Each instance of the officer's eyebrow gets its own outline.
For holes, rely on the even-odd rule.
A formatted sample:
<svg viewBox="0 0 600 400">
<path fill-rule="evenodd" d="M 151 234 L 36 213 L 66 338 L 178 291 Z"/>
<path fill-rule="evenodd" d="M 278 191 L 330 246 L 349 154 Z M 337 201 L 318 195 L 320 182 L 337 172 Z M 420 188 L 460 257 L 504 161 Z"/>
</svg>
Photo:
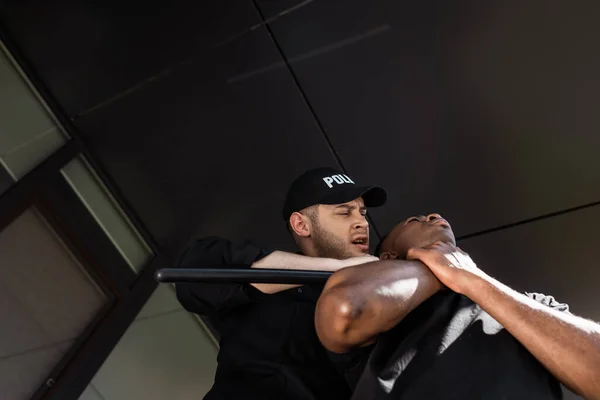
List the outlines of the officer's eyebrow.
<svg viewBox="0 0 600 400">
<path fill-rule="evenodd" d="M 349 211 L 352 211 L 356 209 L 357 208 L 355 205 L 347 204 L 339 204 L 341 205 L 337 205 L 333 208 L 338 209 L 345 209 Z M 359 209 L 359 211 L 367 211 L 367 207 L 365 206 L 361 206 Z"/>
</svg>

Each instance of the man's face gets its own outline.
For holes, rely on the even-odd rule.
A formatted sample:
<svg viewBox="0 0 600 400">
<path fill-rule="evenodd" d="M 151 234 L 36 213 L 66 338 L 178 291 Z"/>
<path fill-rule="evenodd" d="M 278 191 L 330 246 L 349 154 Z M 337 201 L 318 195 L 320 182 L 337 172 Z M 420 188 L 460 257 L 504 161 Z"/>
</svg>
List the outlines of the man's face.
<svg viewBox="0 0 600 400">
<path fill-rule="evenodd" d="M 382 248 L 382 252 L 395 252 L 398 258 L 405 259 L 408 249 L 412 247 L 423 247 L 439 241 L 456 244 L 454 234 L 449 223 L 438 214 L 433 213 L 426 216 L 414 216 L 406 219 L 395 226 L 386 238 Z"/>
<path fill-rule="evenodd" d="M 312 223 L 311 238 L 315 246 L 317 252 L 317 256 L 331 258 L 344 259 L 352 257 L 366 255 L 369 251 L 369 225 L 366 218 L 366 209 L 362 197 L 347 203 L 336 205 L 319 205 L 317 214 Z"/>
</svg>

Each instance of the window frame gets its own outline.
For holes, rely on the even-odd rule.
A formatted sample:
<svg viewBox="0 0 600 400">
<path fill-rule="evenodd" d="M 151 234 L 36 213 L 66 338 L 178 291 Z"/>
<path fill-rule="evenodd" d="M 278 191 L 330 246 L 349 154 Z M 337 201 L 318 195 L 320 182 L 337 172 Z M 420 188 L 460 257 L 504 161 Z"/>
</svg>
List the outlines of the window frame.
<svg viewBox="0 0 600 400">
<path fill-rule="evenodd" d="M 55 400 L 78 399 L 157 287 L 155 271 L 171 264 L 161 251 L 154 238 L 130 205 L 125 200 L 117 186 L 80 139 L 77 131 L 54 98 L 44 85 L 3 26 L 0 23 L 0 44 L 10 55 L 60 127 L 68 136 L 67 142 L 24 176 L 0 194 L 0 230 L 4 229 L 30 207 L 36 207 L 77 258 L 82 256 L 82 263 L 94 278 L 100 276 L 114 298 L 98 315 L 54 368 L 48 378 L 33 395 L 32 400 Z M 60 171 L 77 156 L 84 159 L 153 254 L 139 272 L 133 271 L 77 196 Z M 107 248 L 106 243 L 111 244 L 111 251 L 102 254 Z M 76 203 L 79 207 L 71 208 Z"/>
</svg>

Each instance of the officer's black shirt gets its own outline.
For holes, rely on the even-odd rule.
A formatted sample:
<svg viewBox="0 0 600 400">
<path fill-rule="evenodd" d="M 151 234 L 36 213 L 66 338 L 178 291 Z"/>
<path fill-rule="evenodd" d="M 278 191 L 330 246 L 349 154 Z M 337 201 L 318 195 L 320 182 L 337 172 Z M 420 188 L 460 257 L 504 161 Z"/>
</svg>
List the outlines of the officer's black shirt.
<svg viewBox="0 0 600 400">
<path fill-rule="evenodd" d="M 373 347 L 365 367 L 363 372 L 354 390 L 353 400 L 363 400 L 400 399 L 404 400 L 441 399 L 562 399 L 562 391 L 558 381 L 511 335 L 496 320 L 466 297 L 448 290 L 437 293 L 419 306 L 394 328 L 382 335 Z M 538 301 L 558 310 L 569 312 L 567 305 L 556 302 L 552 297 L 535 293 L 528 295 Z M 355 375 L 348 380 L 356 379 Z"/>
<path fill-rule="evenodd" d="M 322 287 L 300 286 L 274 294 L 264 294 L 249 284 L 224 284 L 190 283 L 176 285 L 178 299 L 186 310 L 209 317 L 221 335 L 217 369 L 213 387 L 206 396 L 205 400 L 226 399 L 277 399 L 282 400 L 349 399 L 351 393 L 342 376 L 338 374 L 317 337 L 314 325 L 314 311 Z M 268 255 L 270 251 L 264 250 L 249 242 L 235 243 L 219 238 L 206 238 L 197 241 L 186 250 L 177 264 L 181 267 L 212 268 L 244 265 L 248 269 L 252 263 Z"/>
</svg>

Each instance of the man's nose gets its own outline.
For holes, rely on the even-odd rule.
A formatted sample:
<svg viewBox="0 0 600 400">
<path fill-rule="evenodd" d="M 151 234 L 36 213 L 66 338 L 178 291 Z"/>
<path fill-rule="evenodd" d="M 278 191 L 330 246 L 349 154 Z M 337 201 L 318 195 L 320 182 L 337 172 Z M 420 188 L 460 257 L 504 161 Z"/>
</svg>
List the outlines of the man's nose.
<svg viewBox="0 0 600 400">
<path fill-rule="evenodd" d="M 441 215 L 436 213 L 432 213 L 432 214 L 427 215 L 426 220 L 428 222 L 437 219 L 442 219 L 442 217 Z"/>
<path fill-rule="evenodd" d="M 366 218 L 366 216 L 360 215 L 357 219 L 353 225 L 353 228 L 356 229 L 363 229 L 367 228 L 368 230 L 369 225 L 368 221 Z"/>
</svg>

